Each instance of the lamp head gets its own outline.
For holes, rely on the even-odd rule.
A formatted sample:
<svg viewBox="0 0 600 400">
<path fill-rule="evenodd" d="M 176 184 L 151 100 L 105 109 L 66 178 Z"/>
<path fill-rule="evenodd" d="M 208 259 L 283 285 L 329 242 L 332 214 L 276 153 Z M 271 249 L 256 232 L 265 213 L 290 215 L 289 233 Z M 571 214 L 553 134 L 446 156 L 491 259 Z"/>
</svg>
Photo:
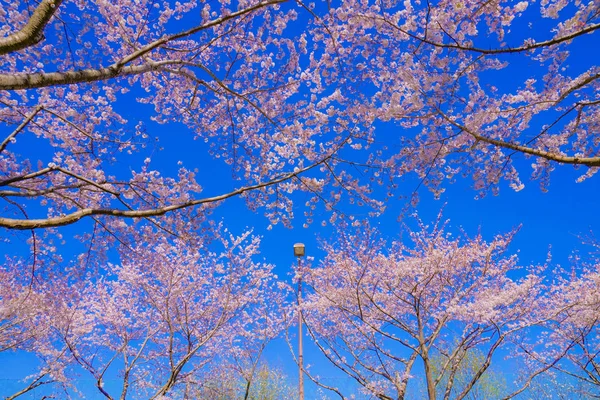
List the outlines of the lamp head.
<svg viewBox="0 0 600 400">
<path fill-rule="evenodd" d="M 297 243 L 293 245 L 294 249 L 294 256 L 299 257 L 303 257 L 305 254 L 305 245 L 302 243 Z"/>
</svg>

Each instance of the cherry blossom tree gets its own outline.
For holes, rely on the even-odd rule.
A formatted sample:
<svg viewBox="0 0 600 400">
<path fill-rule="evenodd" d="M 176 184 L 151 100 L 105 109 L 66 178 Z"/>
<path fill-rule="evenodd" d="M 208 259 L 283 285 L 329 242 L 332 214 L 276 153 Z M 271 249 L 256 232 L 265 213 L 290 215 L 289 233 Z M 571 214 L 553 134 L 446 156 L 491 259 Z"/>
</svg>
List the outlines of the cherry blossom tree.
<svg viewBox="0 0 600 400">
<path fill-rule="evenodd" d="M 246 382 L 252 381 L 267 334 L 240 329 L 243 324 L 267 320 L 244 319 L 245 305 L 264 317 L 272 312 L 252 302 L 266 295 L 274 277 L 249 261 L 233 276 L 215 270 L 204 245 L 217 230 L 210 214 L 227 198 L 243 197 L 251 211 L 261 209 L 272 224 L 291 225 L 301 195 L 306 224 L 313 222 L 315 210 L 322 206 L 325 221 L 335 224 L 350 206 L 370 205 L 372 217 L 384 211 L 388 200 L 411 193 L 398 191 L 398 183 L 413 174 L 419 179 L 412 201 L 422 185 L 438 195 L 458 176 L 470 176 L 477 193 L 497 192 L 503 179 L 516 190 L 523 188 L 518 157 L 532 158 L 533 175 L 546 188 L 551 171 L 562 163 L 585 169 L 580 179 L 592 177 L 599 165 L 599 59 L 587 49 L 598 40 L 600 8 L 598 2 L 544 0 L 539 3 L 500 1 L 331 1 L 308 4 L 301 1 L 41 0 L 34 2 L 17 0 L 0 3 L 0 232 L 5 257 L 0 268 L 0 349 L 28 349 L 42 359 L 40 373 L 27 382 L 24 391 L 65 384 L 76 370 L 92 376 L 105 398 L 136 391 L 152 397 L 191 388 L 218 345 L 235 350 L 229 359 Z M 378 281 L 375 274 L 396 274 L 396 267 L 420 285 L 440 291 L 422 299 L 429 314 L 381 326 L 378 293 L 360 292 L 355 278 L 357 308 L 367 316 L 351 319 L 356 326 L 334 326 L 352 331 L 348 344 L 364 346 L 368 337 L 379 345 L 395 329 L 414 328 L 412 322 L 421 321 L 424 338 L 399 339 L 410 355 L 398 357 L 402 368 L 387 370 L 396 356 L 383 347 L 351 370 L 334 352 L 329 357 L 375 394 L 392 388 L 403 395 L 414 365 L 423 365 L 430 396 L 441 376 L 451 378 L 471 347 L 480 347 L 487 357 L 464 390 L 474 385 L 508 337 L 543 317 L 530 312 L 540 287 L 537 271 L 522 280 L 508 279 L 516 261 L 499 255 L 510 239 L 502 236 L 487 245 L 481 238 L 453 241 L 440 230 L 412 234 L 418 244 L 414 251 L 398 242 L 392 246 L 404 256 L 385 256 L 382 246 L 357 255 L 381 263 L 381 271 L 365 269 L 365 282 L 391 298 L 399 295 Z M 435 260 L 449 260 L 419 243 L 428 241 L 466 261 L 452 266 L 448 276 L 463 292 L 444 286 Z M 206 293 L 230 293 L 229 302 L 212 304 L 184 280 L 175 282 L 165 277 L 186 276 L 184 265 L 206 281 Z M 319 315 L 318 296 L 329 283 L 323 268 L 313 273 L 315 315 Z M 436 349 L 449 360 L 436 379 L 428 366 L 429 351 Z M 213 170 L 226 170 L 231 178 L 207 192 Z M 102 382 L 117 368 L 122 371 L 120 388 L 107 388 Z M 155 378 L 142 388 L 137 384 L 150 364 L 157 367 Z M 160 156 L 162 146 L 175 146 L 183 160 Z M 329 303 L 330 321 L 351 315 Z M 253 243 L 234 246 L 249 256 L 257 251 Z M 251 284 L 259 293 L 252 299 L 239 291 Z M 327 326 L 316 324 L 312 333 L 324 337 Z M 422 259 L 430 272 L 408 267 Z M 457 395 L 449 378 L 445 396 Z M 184 319 L 192 315 L 206 325 L 195 325 Z M 167 269 L 165 257 L 183 270 Z M 438 299 L 456 300 L 450 308 Z M 482 321 L 484 310 L 496 318 Z M 332 248 L 327 263 L 336 264 Z M 495 307 L 507 308 L 501 319 Z M 373 356 L 382 356 L 382 362 L 371 364 Z M 472 269 L 480 275 L 461 276 Z M 403 289 L 416 299 L 421 294 Z"/>
<path fill-rule="evenodd" d="M 53 280 L 51 285 L 24 284 L 20 292 L 12 285 L 15 296 L 41 296 L 43 301 L 37 300 L 38 313 L 23 321 L 6 319 L 13 324 L 7 327 L 14 341 L 2 345 L 31 352 L 41 358 L 39 373 L 22 393 L 38 388 L 38 382 L 54 383 L 79 393 L 85 388 L 77 384 L 83 375 L 83 383 L 92 379 L 98 392 L 106 398 L 163 398 L 174 395 L 189 398 L 207 380 L 206 371 L 216 363 L 235 362 L 242 377 L 251 383 L 264 345 L 285 328 L 285 286 L 275 282 L 271 265 L 252 261 L 258 250 L 259 239 L 247 232 L 237 238 L 225 230 L 220 237 L 221 251 L 215 252 L 191 247 L 183 240 L 163 240 L 151 246 L 138 247 L 118 265 L 109 265 L 104 273 L 84 279 L 67 274 Z M 50 354 L 60 355 L 61 370 L 50 370 Z M 22 311 L 14 313 L 23 320 L 30 315 Z M 31 327 L 38 320 L 46 322 L 43 326 Z M 38 332 L 44 332 L 45 336 L 33 337 Z M 27 347 L 24 342 L 34 342 Z"/>
<path fill-rule="evenodd" d="M 305 33 L 287 34 L 286 26 L 298 16 L 297 6 L 279 7 L 279 1 L 203 4 L 196 2 L 91 2 L 46 0 L 34 6 L 24 1 L 11 4 L 2 15 L 5 31 L 0 89 L 2 93 L 2 119 L 8 132 L 1 143 L 1 195 L 6 204 L 0 226 L 13 229 L 47 228 L 73 223 L 85 217 L 147 218 L 244 194 L 254 206 L 264 206 L 274 222 L 289 220 L 290 204 L 285 194 L 294 190 L 319 191 L 323 182 L 314 178 L 300 179 L 300 174 L 326 163 L 347 141 L 357 122 L 344 118 L 343 95 L 329 87 L 300 90 L 316 81 L 301 70 L 300 55 L 307 62 Z M 209 143 L 209 155 L 229 164 L 234 178 L 230 191 L 215 196 L 198 197 L 202 189 L 194 172 L 182 167 L 177 178 L 165 177 L 150 167 L 151 156 L 142 163 L 127 156 L 154 145 L 145 128 L 147 121 L 126 119 L 127 107 L 118 107 L 123 102 L 137 101 L 140 109 L 154 110 L 152 120 L 160 124 L 183 123 L 193 137 Z M 19 152 L 19 141 L 30 141 L 47 150 L 39 161 Z M 132 173 L 112 167 L 120 162 L 131 163 Z M 26 207 L 31 201 L 39 207 L 32 216 Z M 264 189 L 252 196 L 247 192 Z M 340 122 L 327 122 L 340 117 Z"/>
<path fill-rule="evenodd" d="M 35 355 L 39 360 L 39 366 L 33 374 L 26 378 L 24 384 L 18 383 L 18 389 L 11 393 L 6 393 L 3 387 L 2 397 L 11 400 L 39 388 L 50 386 L 64 389 L 67 381 L 64 372 L 70 361 L 67 356 L 65 347 L 55 347 L 52 343 L 52 317 L 55 306 L 46 294 L 50 286 L 46 283 L 32 285 L 30 274 L 24 274 L 23 269 L 26 265 L 16 262 L 0 269 L 0 352 L 25 352 Z M 8 369 L 10 362 L 5 360 L 4 366 Z"/>
<path fill-rule="evenodd" d="M 359 233 L 340 231 L 338 243 L 325 245 L 327 256 L 317 268 L 303 271 L 303 279 L 312 290 L 303 303 L 305 320 L 315 343 L 331 363 L 355 380 L 365 391 L 380 399 L 410 398 L 409 382 L 422 380 L 428 398 L 462 399 L 467 397 L 499 354 L 514 350 L 513 341 L 530 328 L 547 320 L 541 299 L 544 288 L 540 267 L 523 268 L 518 266 L 516 257 L 504 255 L 514 233 L 496 237 L 488 243 L 481 236 L 453 238 L 445 229 L 445 224 L 439 221 L 432 227 L 420 225 L 418 230 L 408 232 L 408 239 L 395 241 L 389 250 L 374 230 L 361 229 Z M 481 353 L 481 362 L 467 369 L 461 367 L 465 361 Z M 501 394 L 501 398 L 511 398 L 511 392 Z M 526 274 L 520 278 L 512 278 L 517 273 Z"/>
<path fill-rule="evenodd" d="M 338 35 L 335 42 L 344 49 L 345 65 L 356 65 L 362 81 L 374 89 L 370 101 L 372 118 L 397 122 L 399 137 L 408 128 L 413 128 L 414 135 L 405 135 L 398 152 L 390 157 L 397 175 L 417 172 L 423 183 L 439 195 L 448 181 L 459 175 L 472 177 L 475 189 L 482 193 L 497 191 L 500 180 L 505 179 L 516 191 L 523 187 L 515 160 L 520 153 L 533 158 L 533 176 L 546 188 L 550 173 L 559 163 L 586 167 L 580 179 L 586 179 L 597 171 L 600 161 L 598 150 L 599 101 L 598 97 L 599 59 L 588 52 L 598 40 L 600 8 L 596 2 L 571 2 L 558 0 L 537 2 L 472 1 L 408 2 L 374 2 L 357 13 L 355 3 L 345 2 L 328 16 L 327 22 Z"/>
<path fill-rule="evenodd" d="M 523 346 L 524 353 L 529 359 L 530 365 L 548 366 L 548 374 L 543 377 L 552 382 L 556 382 L 571 393 L 587 398 L 594 398 L 600 396 L 600 338 L 599 333 L 600 323 L 600 303 L 599 290 L 600 276 L 597 262 L 591 265 L 585 265 L 580 276 L 565 274 L 557 278 L 555 285 L 550 291 L 549 300 L 549 307 L 560 311 L 554 318 L 544 325 L 545 330 L 538 336 L 538 340 Z"/>
<path fill-rule="evenodd" d="M 473 176 L 475 190 L 496 189 L 502 177 L 517 189 L 523 187 L 512 161 L 516 152 L 535 157 L 533 175 L 544 183 L 557 162 L 590 167 L 581 179 L 597 171 L 598 69 L 594 57 L 580 57 L 587 41 L 597 37 L 599 11 L 596 2 L 548 1 L 537 5 L 526 2 L 394 2 L 328 2 L 315 5 L 279 0 L 212 3 L 155 1 L 128 2 L 43 0 L 38 3 L 10 2 L 2 14 L 0 87 L 4 136 L 0 145 L 2 198 L 5 202 L 0 227 L 20 229 L 60 226 L 88 217 L 103 221 L 101 217 L 150 218 L 185 207 L 196 206 L 244 194 L 253 206 L 263 206 L 273 222 L 288 222 L 292 213 L 289 193 L 303 189 L 332 209 L 342 194 L 380 208 L 370 194 L 371 180 L 385 182 L 414 171 L 436 193 L 443 191 L 443 182 L 459 174 Z M 209 144 L 211 156 L 229 163 L 234 179 L 228 192 L 202 197 L 198 174 L 183 167 L 177 177 L 166 177 L 151 169 L 151 156 L 146 164 L 126 156 L 151 145 L 143 120 L 128 117 L 124 103 L 137 102 L 160 124 L 183 123 L 193 136 Z M 399 122 L 398 137 L 381 142 L 372 125 L 375 121 Z M 44 156 L 29 155 L 17 145 L 22 139 L 46 150 Z M 131 173 L 111 167 L 116 161 L 131 165 Z M 500 87 L 509 75 L 514 81 Z"/>
</svg>

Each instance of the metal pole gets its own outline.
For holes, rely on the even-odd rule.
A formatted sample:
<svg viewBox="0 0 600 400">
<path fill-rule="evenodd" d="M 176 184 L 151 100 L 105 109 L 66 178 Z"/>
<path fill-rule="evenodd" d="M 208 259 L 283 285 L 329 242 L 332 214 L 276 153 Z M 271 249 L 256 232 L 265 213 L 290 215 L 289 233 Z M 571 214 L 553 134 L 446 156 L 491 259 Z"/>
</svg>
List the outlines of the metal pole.
<svg viewBox="0 0 600 400">
<path fill-rule="evenodd" d="M 302 327 L 303 321 L 301 308 L 302 290 L 302 278 L 300 261 L 300 257 L 298 257 L 298 269 L 299 273 L 298 286 L 298 346 L 299 373 L 299 400 L 304 400 L 303 370 L 303 342 Z"/>
</svg>

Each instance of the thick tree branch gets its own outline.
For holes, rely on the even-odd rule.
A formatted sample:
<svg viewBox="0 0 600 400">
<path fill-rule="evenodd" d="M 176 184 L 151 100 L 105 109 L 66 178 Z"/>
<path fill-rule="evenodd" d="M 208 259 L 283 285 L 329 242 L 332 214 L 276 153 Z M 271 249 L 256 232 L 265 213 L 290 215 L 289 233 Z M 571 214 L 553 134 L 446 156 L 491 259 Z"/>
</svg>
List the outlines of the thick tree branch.
<svg viewBox="0 0 600 400">
<path fill-rule="evenodd" d="M 27 89 L 105 80 L 117 77 L 140 74 L 159 69 L 161 65 L 182 64 L 178 60 L 154 62 L 146 62 L 140 65 L 128 66 L 125 65 L 145 55 L 155 49 L 171 41 L 183 38 L 221 24 L 227 21 L 247 14 L 264 7 L 281 3 L 288 0 L 270 0 L 272 1 L 261 2 L 255 5 L 216 19 L 182 32 L 164 37 L 149 44 L 137 50 L 110 66 L 96 69 L 88 69 L 76 71 L 58 72 L 44 72 L 27 74 L 17 73 L 8 73 L 0 74 L 0 90 L 14 90 Z"/>
<path fill-rule="evenodd" d="M 590 167 L 600 167 L 600 157 L 589 157 L 567 156 L 529 147 L 514 143 L 491 138 L 481 135 L 460 124 L 446 115 L 443 111 L 436 106 L 438 113 L 448 122 L 452 125 L 467 133 L 477 140 L 500 147 L 514 150 L 522 153 L 537 156 L 552 161 L 564 164 L 579 165 L 584 165 Z"/>
<path fill-rule="evenodd" d="M 88 69 L 76 71 L 43 73 L 19 74 L 0 74 L 0 90 L 12 90 L 31 89 L 43 87 L 63 85 L 97 81 L 109 79 L 117 77 L 140 74 L 159 69 L 162 64 L 169 63 L 177 64 L 177 61 L 159 63 L 151 62 L 139 65 L 122 67 L 117 67 L 113 66 L 96 69 Z"/>
<path fill-rule="evenodd" d="M 62 2 L 62 0 L 42 0 L 37 7 L 25 26 L 18 31 L 11 34 L 0 39 L 0 55 L 11 53 L 31 46 L 43 40 L 43 31 L 46 26 Z"/>
<path fill-rule="evenodd" d="M 545 41 L 535 42 L 516 47 L 498 48 L 494 48 L 486 49 L 460 44 L 449 35 L 448 36 L 453 40 L 455 44 L 448 44 L 436 42 L 425 37 L 420 36 L 403 29 L 385 18 L 375 18 L 381 20 L 395 29 L 410 37 L 419 41 L 438 48 L 453 49 L 472 52 L 489 55 L 494 54 L 504 54 L 525 52 L 540 48 L 554 46 L 571 40 L 577 37 L 600 29 L 600 23 L 590 25 L 570 34 Z"/>
<path fill-rule="evenodd" d="M 271 0 L 269 1 L 261 2 L 255 5 L 221 17 L 217 18 L 206 23 L 176 34 L 166 36 L 151 43 L 145 46 L 124 58 L 115 64 L 116 68 L 128 63 L 148 53 L 154 49 L 172 41 L 187 37 L 198 32 L 220 25 L 227 21 L 231 20 L 262 8 L 264 7 L 281 3 L 288 1 L 289 0 Z"/>
<path fill-rule="evenodd" d="M 158 208 L 143 210 L 123 210 L 115 209 L 85 208 L 63 216 L 43 219 L 22 219 L 0 218 L 0 227 L 11 229 L 34 229 L 55 227 L 62 226 L 74 223 L 87 216 L 102 215 L 125 218 L 143 218 L 163 215 L 169 212 L 208 203 L 216 202 L 248 192 L 277 184 L 291 179 L 323 163 L 331 157 L 329 156 L 309 166 L 265 182 L 243 187 L 227 193 L 211 197 L 204 198 Z"/>
</svg>

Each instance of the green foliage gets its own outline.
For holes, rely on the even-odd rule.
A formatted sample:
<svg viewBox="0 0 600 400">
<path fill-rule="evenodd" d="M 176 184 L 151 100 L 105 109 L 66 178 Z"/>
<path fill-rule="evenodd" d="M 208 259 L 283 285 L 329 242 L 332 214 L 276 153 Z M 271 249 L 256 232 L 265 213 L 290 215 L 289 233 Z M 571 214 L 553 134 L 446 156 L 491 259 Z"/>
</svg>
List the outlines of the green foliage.
<svg viewBox="0 0 600 400">
<path fill-rule="evenodd" d="M 431 361 L 434 376 L 438 377 L 442 375 L 436 388 L 436 397 L 440 399 L 448 398 L 454 399 L 469 385 L 471 380 L 484 364 L 485 360 L 485 355 L 480 349 L 470 349 L 458 363 L 454 366 L 447 355 L 439 353 L 433 355 Z M 490 367 L 483 374 L 464 398 L 466 400 L 479 400 L 500 399 L 507 391 L 507 383 L 502 373 Z M 449 396 L 445 397 L 450 378 L 452 378 Z"/>
<path fill-rule="evenodd" d="M 264 364 L 258 367 L 251 375 L 246 378 L 241 376 L 234 368 L 225 367 L 213 372 L 212 377 L 205 382 L 191 393 L 190 398 L 212 400 L 276 400 L 280 399 L 293 400 L 297 399 L 297 388 L 289 383 L 288 378 L 280 369 Z"/>
<path fill-rule="evenodd" d="M 254 379 L 251 383 L 248 399 L 255 400 L 275 400 L 284 398 L 290 400 L 297 398 L 297 389 L 293 386 L 291 386 L 287 380 L 287 376 L 279 370 L 263 364 L 256 373 Z"/>
</svg>

